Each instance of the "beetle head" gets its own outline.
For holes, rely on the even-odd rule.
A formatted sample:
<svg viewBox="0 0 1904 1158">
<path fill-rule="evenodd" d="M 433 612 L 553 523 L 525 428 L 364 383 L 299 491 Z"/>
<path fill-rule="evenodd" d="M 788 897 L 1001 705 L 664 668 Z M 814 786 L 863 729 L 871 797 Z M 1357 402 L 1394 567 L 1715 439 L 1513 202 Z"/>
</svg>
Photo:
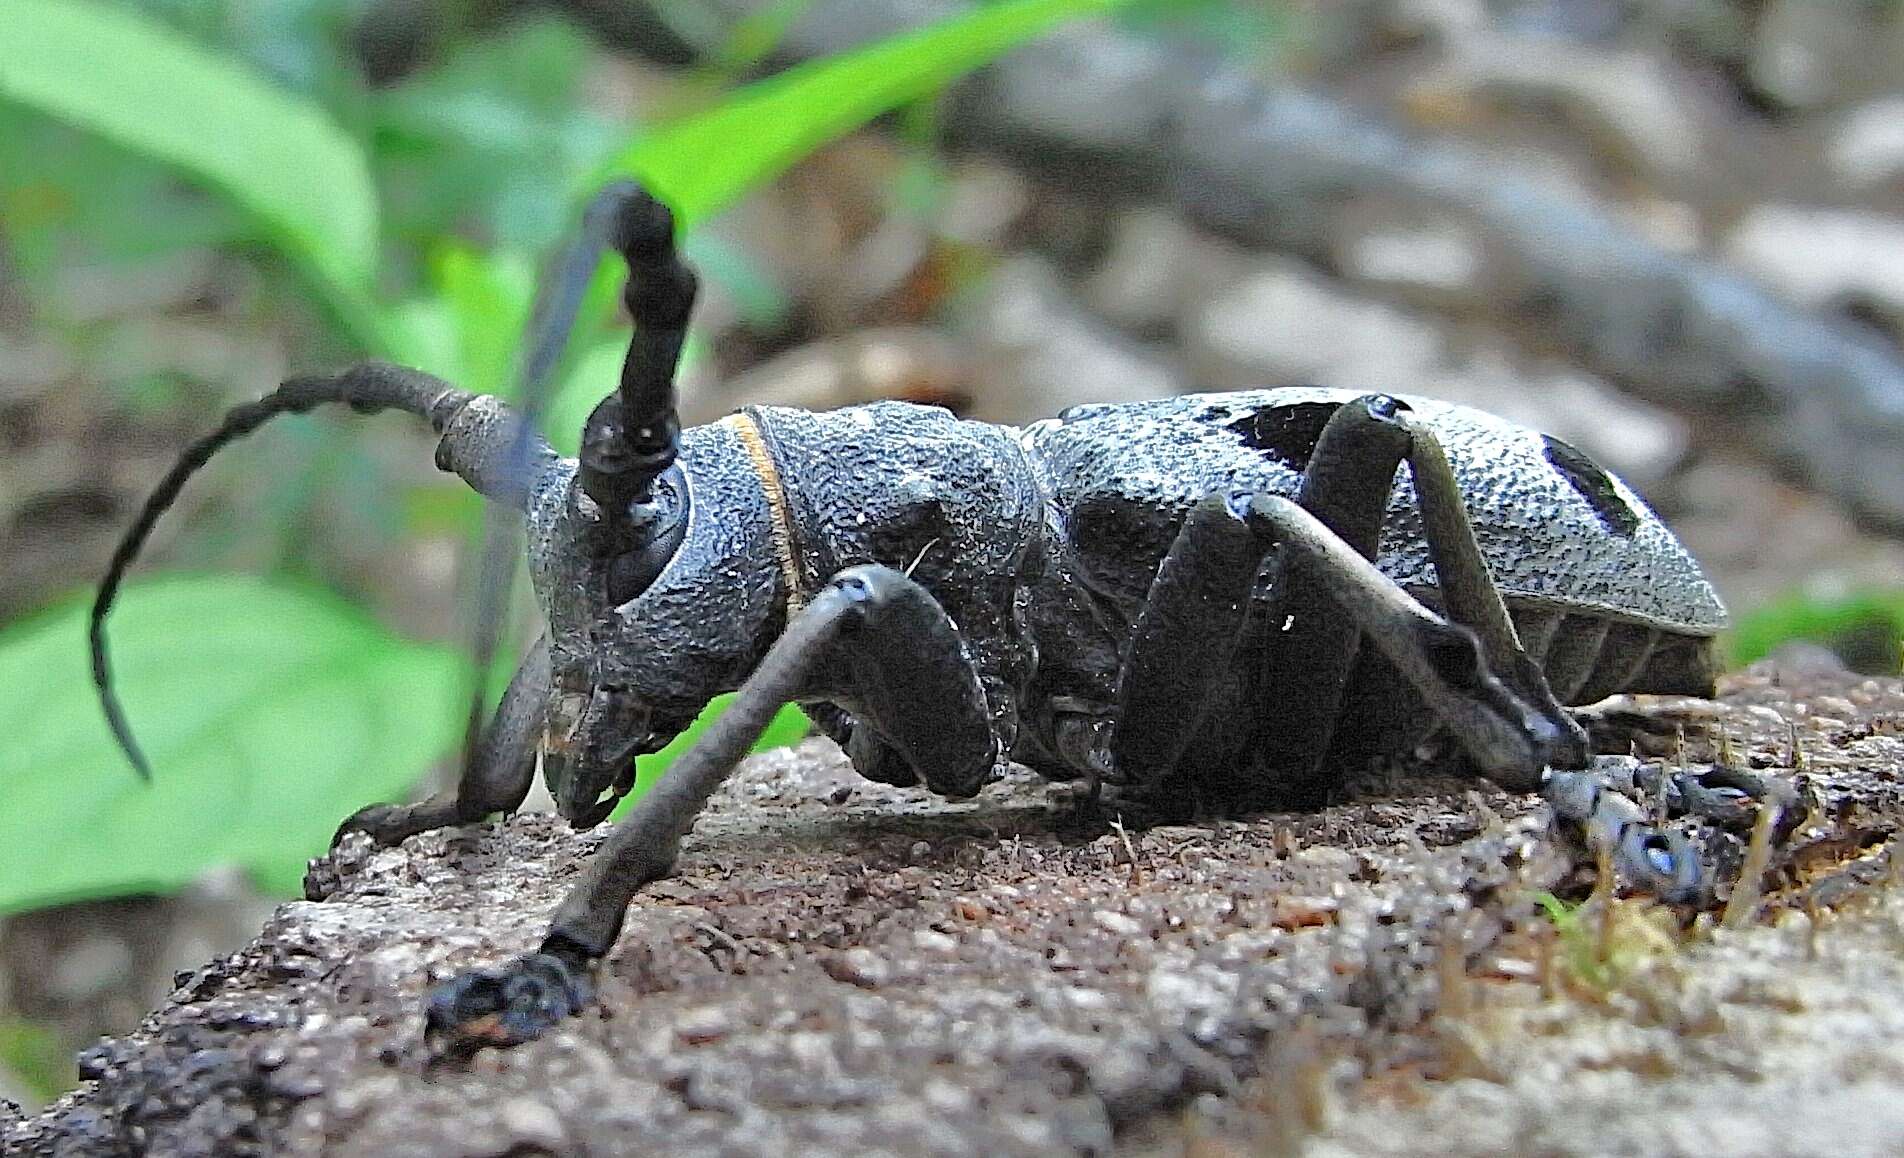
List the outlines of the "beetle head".
<svg viewBox="0 0 1904 1158">
<path fill-rule="evenodd" d="M 551 691 L 548 728 L 543 754 L 544 779 L 559 812 L 577 828 L 589 828 L 604 820 L 634 787 L 637 771 L 636 757 L 660 750 L 694 719 L 662 715 L 632 687 L 592 681 L 592 677 L 571 668 L 557 675 Z"/>
<path fill-rule="evenodd" d="M 637 756 L 662 748 L 687 722 L 658 711 L 627 670 L 614 663 L 631 613 L 680 550 L 689 516 L 686 486 L 678 468 L 666 472 L 622 518 L 610 520 L 579 487 L 567 488 L 560 515 L 537 523 L 538 536 L 532 548 L 549 622 L 552 666 L 543 764 L 545 781 L 560 813 L 579 828 L 602 822 L 634 785 Z"/>
<path fill-rule="evenodd" d="M 731 429 L 719 425 L 690 432 L 688 460 L 660 475 L 646 499 L 615 530 L 600 517 L 598 505 L 574 481 L 572 460 L 530 513 L 531 568 L 548 625 L 552 674 L 543 776 L 561 813 L 579 827 L 598 823 L 634 785 L 634 757 L 659 750 L 688 727 L 712 698 L 745 680 L 778 631 L 783 605 L 766 502 Z"/>
</svg>

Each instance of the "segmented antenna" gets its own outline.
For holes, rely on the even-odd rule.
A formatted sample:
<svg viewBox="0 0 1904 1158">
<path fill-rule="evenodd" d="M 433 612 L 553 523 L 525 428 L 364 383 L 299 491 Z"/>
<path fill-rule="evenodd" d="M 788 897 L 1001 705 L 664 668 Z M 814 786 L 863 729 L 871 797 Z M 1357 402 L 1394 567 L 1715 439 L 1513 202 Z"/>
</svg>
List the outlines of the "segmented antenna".
<svg viewBox="0 0 1904 1158">
<path fill-rule="evenodd" d="M 535 430 L 554 373 L 604 249 L 612 247 L 627 260 L 631 276 L 624 298 L 636 323 L 618 391 L 598 406 L 585 427 L 581 474 L 586 491 L 602 505 L 610 530 L 640 538 L 636 504 L 646 499 L 653 482 L 674 461 L 679 435 L 672 383 L 696 290 L 695 278 L 676 255 L 670 211 L 633 182 L 618 182 L 598 193 L 585 212 L 582 236 L 565 255 L 530 321 L 530 340 L 519 375 L 520 416 L 503 403 L 461 390 L 428 374 L 382 363 L 362 364 L 336 375 L 292 378 L 267 397 L 230 409 L 219 428 L 190 445 L 152 493 L 114 553 L 91 610 L 89 637 L 94 682 L 112 734 L 142 779 L 151 780 L 151 765 L 138 745 L 114 690 L 104 626 L 126 573 L 187 481 L 219 450 L 281 414 L 305 412 L 326 403 L 344 403 L 361 413 L 398 409 L 427 419 L 442 437 L 436 457 L 440 468 L 460 474 L 478 492 L 520 512 L 529 497 L 529 483 L 555 453 Z M 491 513 L 485 515 L 484 545 L 479 564 L 472 654 L 478 675 L 466 734 L 464 765 L 475 759 L 486 703 L 484 680 L 502 631 L 503 605 L 513 570 L 512 521 Z"/>
<path fill-rule="evenodd" d="M 622 197 L 614 212 L 612 243 L 629 268 L 624 301 L 635 324 L 617 392 L 604 399 L 589 416 L 582 435 L 579 483 L 612 523 L 631 524 L 637 517 L 632 508 L 648 499 L 652 484 L 675 460 L 680 434 L 673 383 L 698 288 L 697 276 L 681 260 L 675 245 L 673 216 L 667 207 L 636 185 L 618 186 Z"/>
<path fill-rule="evenodd" d="M 190 444 L 147 499 L 135 521 L 115 549 L 91 609 L 89 636 L 93 678 L 106 718 L 119 745 L 142 779 L 151 780 L 151 766 L 136 742 L 113 688 L 104 625 L 127 571 L 142 550 L 159 518 L 174 502 L 188 480 L 224 446 L 246 436 L 280 414 L 307 412 L 322 404 L 344 403 L 363 414 L 395 408 L 427 419 L 440 434 L 475 396 L 428 374 L 380 363 L 368 363 L 334 376 L 307 376 L 290 379 L 264 398 L 230 409 L 218 429 Z M 491 465 L 486 454 L 458 455 L 453 451 L 441 460 L 446 469 L 458 469 L 458 459 Z"/>
</svg>

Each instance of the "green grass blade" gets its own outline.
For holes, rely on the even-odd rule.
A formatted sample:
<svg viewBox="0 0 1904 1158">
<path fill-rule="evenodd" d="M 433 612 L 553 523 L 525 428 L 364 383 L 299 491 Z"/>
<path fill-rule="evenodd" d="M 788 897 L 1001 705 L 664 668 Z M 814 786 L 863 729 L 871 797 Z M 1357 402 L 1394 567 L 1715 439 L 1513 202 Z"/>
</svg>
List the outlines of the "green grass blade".
<svg viewBox="0 0 1904 1158">
<path fill-rule="evenodd" d="M 1800 593 L 1773 600 L 1739 617 L 1727 638 L 1728 661 L 1732 666 L 1742 666 L 1764 658 L 1786 642 L 1803 639 L 1858 654 L 1861 670 L 1896 675 L 1904 652 L 1904 589 L 1874 588 L 1854 591 L 1835 597 L 1816 597 Z"/>
<path fill-rule="evenodd" d="M 816 148 L 903 104 L 929 96 L 952 81 L 1065 20 L 1114 10 L 1120 0 L 1008 0 L 909 34 L 795 68 L 748 87 L 714 109 L 642 138 L 617 157 L 612 172 L 637 176 L 672 207 L 685 225 L 707 218 L 749 190 L 767 182 Z"/>
<path fill-rule="evenodd" d="M 110 738 L 87 678 L 84 597 L 0 632 L 0 786 L 0 914 L 79 898 L 171 891 L 216 866 L 237 864 L 280 892 L 294 885 L 342 819 L 363 804 L 403 798 L 429 761 L 451 750 L 458 739 L 465 666 L 450 650 L 399 640 L 332 594 L 248 578 L 199 576 L 163 580 L 127 590 L 109 628 L 123 702 L 156 771 L 150 786 L 138 780 Z"/>
<path fill-rule="evenodd" d="M 319 108 L 274 86 L 238 62 L 200 47 L 136 13 L 82 0 L 0 0 L 0 96 L 189 173 L 254 213 L 316 286 L 343 324 L 367 347 L 382 350 L 390 344 L 371 294 L 378 258 L 378 205 L 363 152 Z"/>
</svg>

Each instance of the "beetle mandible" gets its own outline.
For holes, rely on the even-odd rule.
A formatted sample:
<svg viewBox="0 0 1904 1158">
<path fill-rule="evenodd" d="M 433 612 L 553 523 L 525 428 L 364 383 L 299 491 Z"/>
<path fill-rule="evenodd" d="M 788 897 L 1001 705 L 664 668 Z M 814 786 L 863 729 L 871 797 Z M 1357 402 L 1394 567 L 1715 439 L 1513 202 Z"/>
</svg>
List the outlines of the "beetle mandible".
<svg viewBox="0 0 1904 1158">
<path fill-rule="evenodd" d="M 548 628 L 515 674 L 458 785 L 418 804 L 369 806 L 343 823 L 381 842 L 518 808 L 540 760 L 559 811 L 578 826 L 599 823 L 634 784 L 635 756 L 661 748 L 721 692 L 738 696 L 605 840 L 534 953 L 450 980 L 431 997 L 430 1027 L 453 1041 L 507 1044 L 531 1038 L 591 1000 L 593 970 L 613 946 L 636 890 L 667 872 L 698 811 L 784 701 L 798 701 L 868 778 L 973 795 L 1009 761 L 1157 801 L 1323 803 L 1337 768 L 1446 734 L 1480 773 L 1511 790 L 1543 790 L 1556 811 L 1609 843 L 1621 873 L 1668 898 L 1697 891 L 1701 868 L 1683 840 L 1652 828 L 1626 798 L 1598 790 L 1586 733 L 1566 708 L 1624 690 L 1709 695 L 1722 607 L 1697 565 L 1634 492 L 1565 444 L 1460 405 L 1335 389 L 1287 388 L 1076 408 L 1020 429 L 957 419 L 942 409 L 888 401 L 826 413 L 759 407 L 684 432 L 676 419 L 673 378 L 696 291 L 665 206 L 630 182 L 609 188 L 590 208 L 584 245 L 617 250 L 630 270 L 624 299 L 636 325 L 618 387 L 588 417 L 577 459 L 559 457 L 506 403 L 385 363 L 288 381 L 185 451 L 120 545 L 94 608 L 91 645 L 103 704 L 129 758 L 145 769 L 110 687 L 102 627 L 123 573 L 186 479 L 220 447 L 278 415 L 330 403 L 419 415 L 440 435 L 436 463 L 528 522 L 530 568 Z"/>
</svg>

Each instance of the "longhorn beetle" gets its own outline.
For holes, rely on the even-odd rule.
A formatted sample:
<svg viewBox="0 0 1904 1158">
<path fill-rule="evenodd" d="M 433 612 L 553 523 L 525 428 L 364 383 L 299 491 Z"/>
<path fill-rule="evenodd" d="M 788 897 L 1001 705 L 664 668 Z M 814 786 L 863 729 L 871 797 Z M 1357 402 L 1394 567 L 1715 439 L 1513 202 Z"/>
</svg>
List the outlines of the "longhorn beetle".
<svg viewBox="0 0 1904 1158">
<path fill-rule="evenodd" d="M 599 823 L 633 784 L 636 755 L 660 749 L 721 692 L 738 691 L 729 708 L 635 805 L 594 856 L 535 952 L 449 980 L 429 1000 L 431 1034 L 457 1047 L 525 1041 L 585 1005 L 637 889 L 667 872 L 699 810 L 784 701 L 798 701 L 866 777 L 962 798 L 977 792 L 1007 761 L 1155 801 L 1322 803 L 1332 770 L 1446 733 L 1480 772 L 1509 790 L 1543 791 L 1557 814 L 1608 846 L 1622 876 L 1669 899 L 1696 895 L 1704 870 L 1684 839 L 1655 827 L 1593 767 L 1586 731 L 1565 708 L 1623 690 L 1709 694 L 1722 607 L 1695 563 L 1636 494 L 1567 445 L 1468 408 L 1422 399 L 1303 387 L 1074 408 L 1021 429 L 960 420 L 941 409 L 888 401 L 825 413 L 761 407 L 682 431 L 672 383 L 697 284 L 677 254 L 670 211 L 634 184 L 619 184 L 597 198 L 538 332 L 529 378 L 546 373 L 601 249 L 612 246 L 629 267 L 624 299 L 635 326 L 618 387 L 586 419 L 578 459 L 561 458 L 512 407 L 417 371 L 379 363 L 286 382 L 189 448 L 156 490 L 116 553 L 93 610 L 91 646 L 102 702 L 128 758 L 145 769 L 110 688 L 102 626 L 123 573 L 186 479 L 218 449 L 277 415 L 334 403 L 421 416 L 440 434 L 436 464 L 527 522 L 530 569 L 548 628 L 517 671 L 454 789 L 411 805 L 365 807 L 342 824 L 383 843 L 519 807 L 539 755 L 558 810 L 579 827 Z"/>
</svg>

